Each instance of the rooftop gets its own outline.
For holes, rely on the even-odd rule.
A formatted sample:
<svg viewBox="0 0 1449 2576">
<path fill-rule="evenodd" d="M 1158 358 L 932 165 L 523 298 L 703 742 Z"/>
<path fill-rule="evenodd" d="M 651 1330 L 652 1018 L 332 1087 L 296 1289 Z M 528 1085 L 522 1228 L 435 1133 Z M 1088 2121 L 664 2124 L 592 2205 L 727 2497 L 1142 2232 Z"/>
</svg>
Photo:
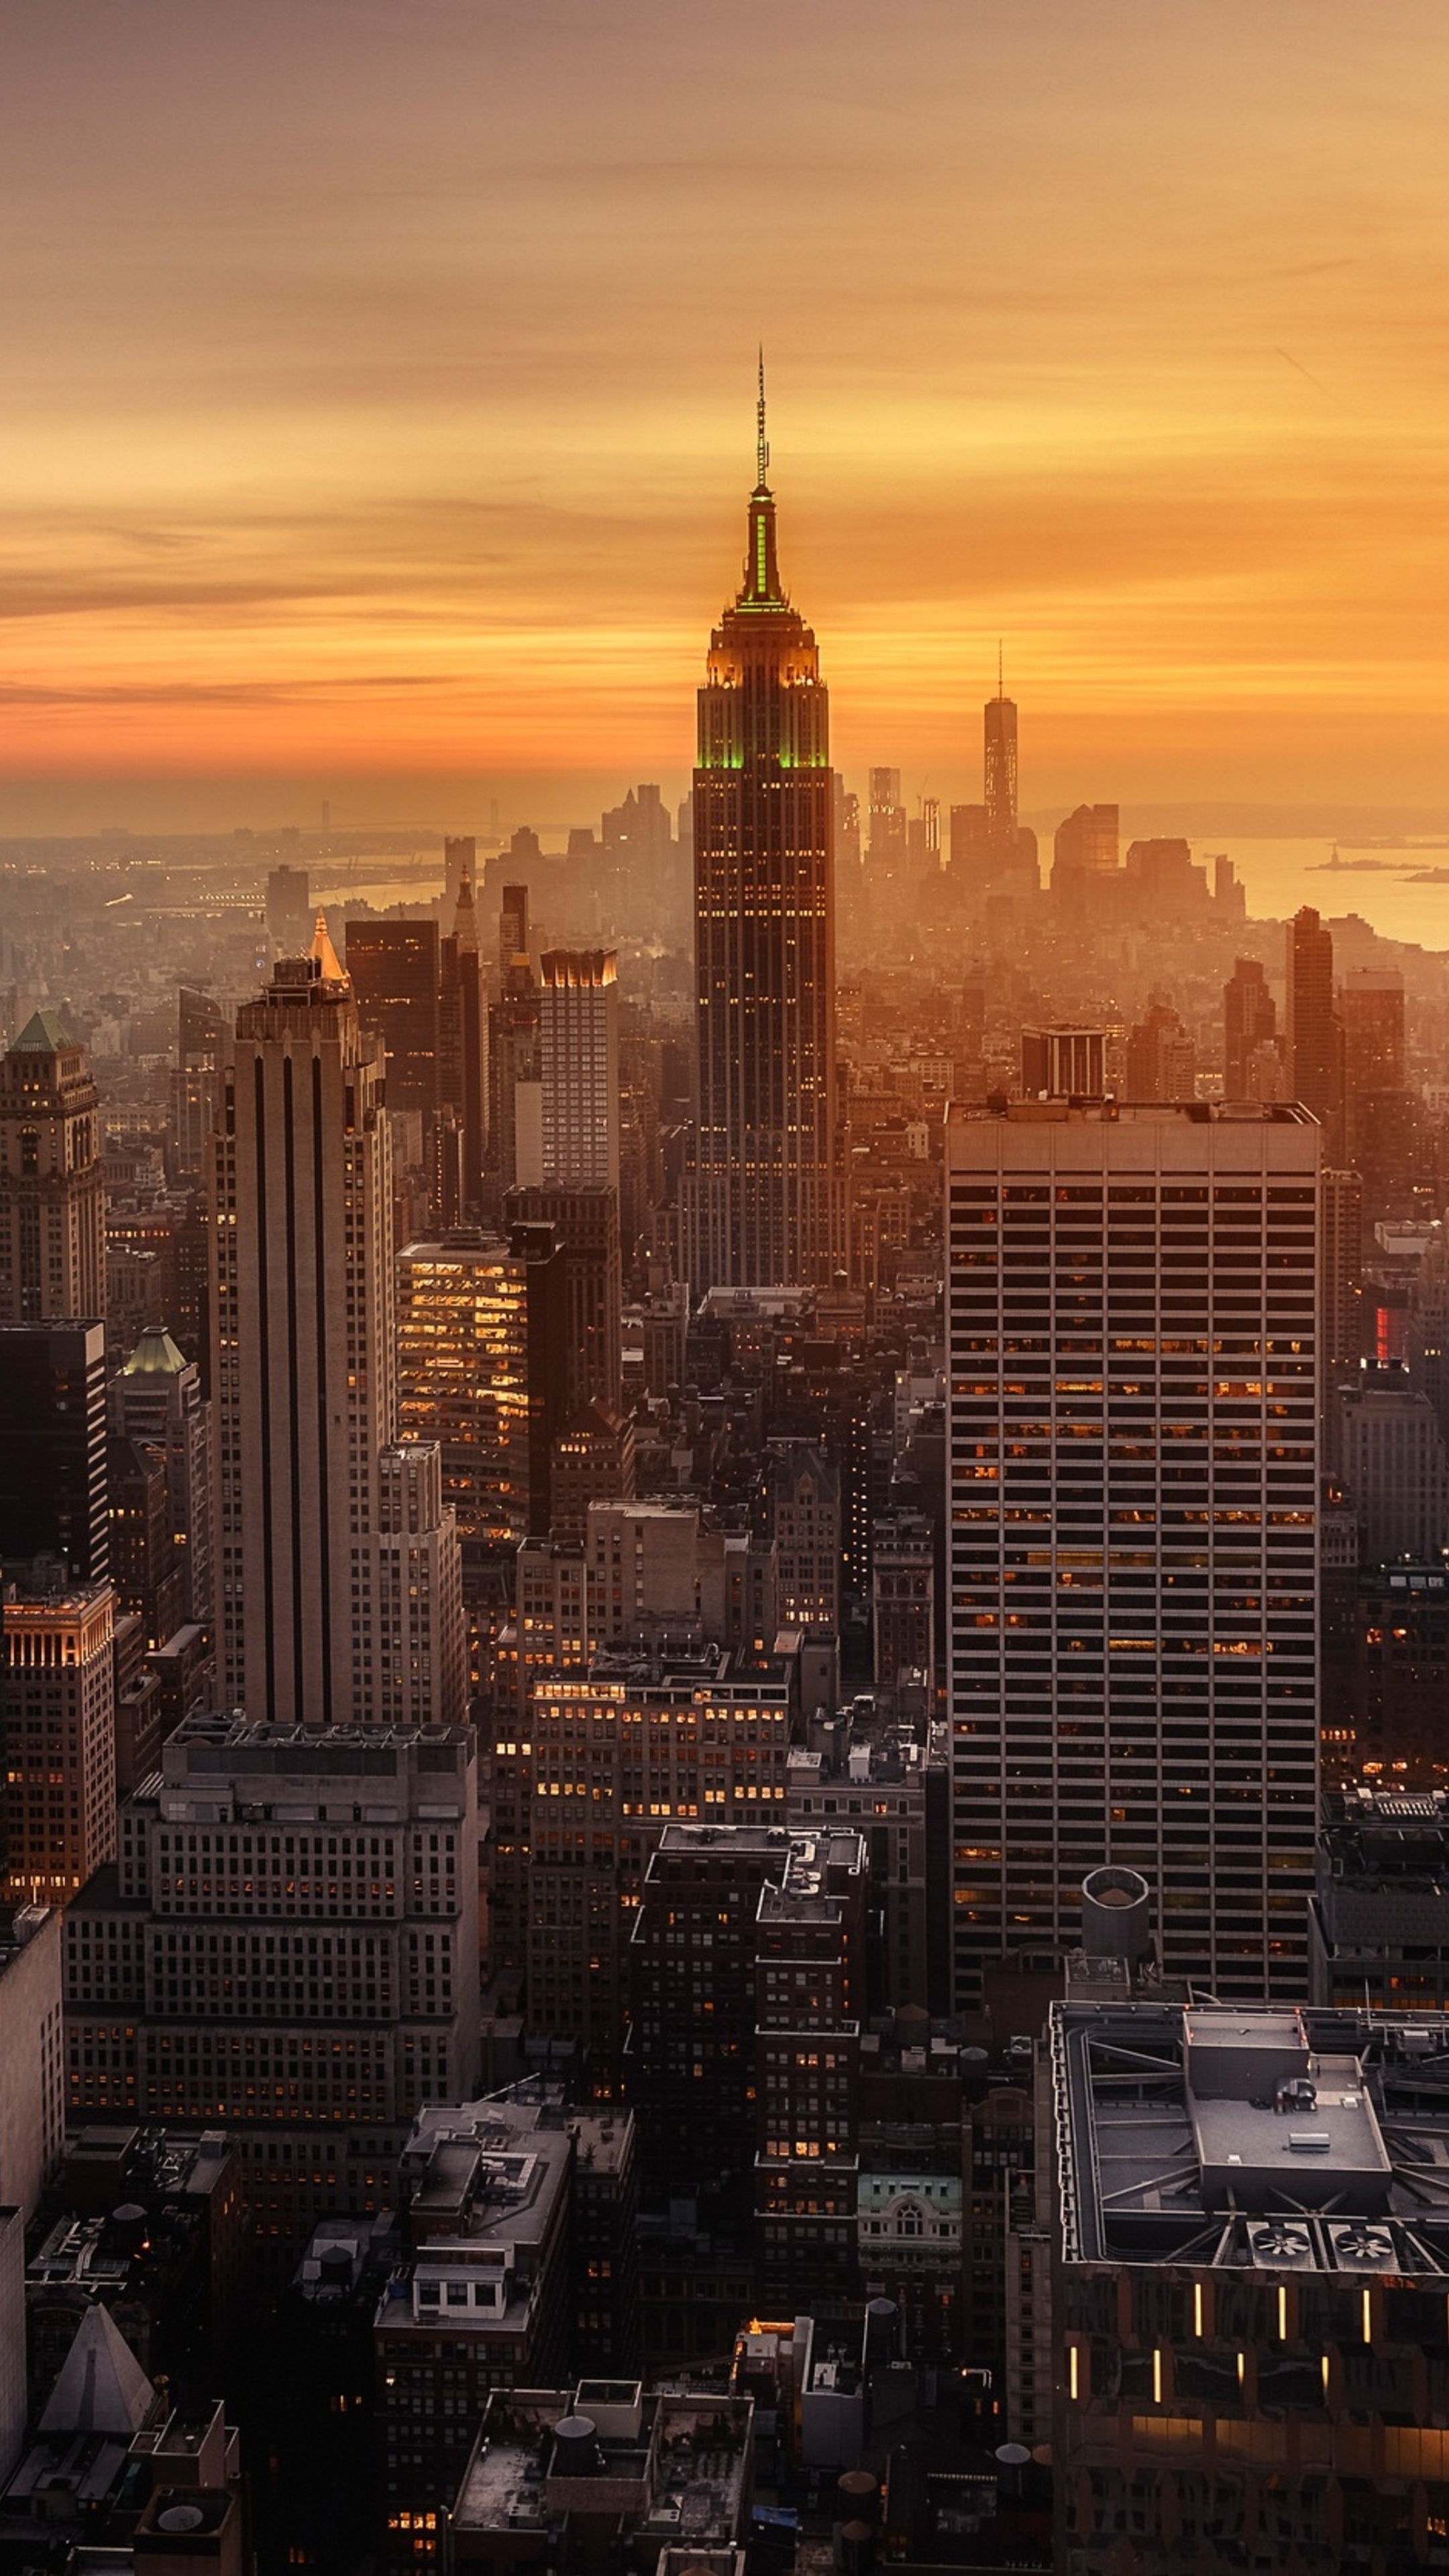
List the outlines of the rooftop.
<svg viewBox="0 0 1449 2576">
<path fill-rule="evenodd" d="M 996 1120 L 1011 1124 L 1118 1124 L 1160 1126 L 1166 1124 L 1228 1126 L 1261 1125 L 1313 1127 L 1318 1124 L 1311 1112 L 1298 1103 L 1211 1100 L 1176 1103 L 1133 1103 L 1112 1098 L 1056 1098 L 1011 1100 L 1001 1098 L 985 1104 L 953 1102 L 949 1113 L 952 1125 Z"/>
<path fill-rule="evenodd" d="M 1449 2033 L 1444 2026 L 1336 2009 L 1188 2008 L 1157 2002 L 1056 2005 L 1049 2035 L 1062 2161 L 1062 2227 L 1066 2261 L 1393 2273 L 1408 2278 L 1449 2278 Z"/>
<path fill-rule="evenodd" d="M 119 1373 L 124 1377 L 133 1378 L 139 1376 L 172 1377 L 184 1372 L 189 1363 L 165 1326 L 155 1325 L 144 1329 Z"/>
<path fill-rule="evenodd" d="M 556 2536 L 571 2513 L 611 2515 L 659 2545 L 723 2545 L 739 2537 L 748 2500 L 754 2405 L 750 2399 L 646 2392 L 627 2382 L 585 2381 L 572 2390 L 517 2391 L 492 2397 L 453 2509 L 453 2533 L 524 2532 Z"/>
<path fill-rule="evenodd" d="M 1334 1880 L 1366 1887 L 1390 1881 L 1397 1888 L 1440 1892 L 1449 1898 L 1449 1793 L 1435 1790 L 1420 1792 L 1356 1788 L 1328 1798 L 1321 1840 L 1321 1856 Z"/>
<path fill-rule="evenodd" d="M 9 1052 L 13 1054 L 56 1054 L 78 1048 L 82 1042 L 71 1029 L 63 1013 L 50 1007 L 37 1010 L 12 1042 Z"/>
</svg>

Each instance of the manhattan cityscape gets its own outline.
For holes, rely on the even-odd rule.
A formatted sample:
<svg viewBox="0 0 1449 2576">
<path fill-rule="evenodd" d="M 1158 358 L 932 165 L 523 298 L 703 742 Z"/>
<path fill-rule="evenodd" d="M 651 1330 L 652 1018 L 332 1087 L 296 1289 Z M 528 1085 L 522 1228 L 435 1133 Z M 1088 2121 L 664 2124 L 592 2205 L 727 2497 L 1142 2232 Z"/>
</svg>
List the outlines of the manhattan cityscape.
<svg viewBox="0 0 1449 2576">
<path fill-rule="evenodd" d="M 4 187 L 33 228 L 16 264 L 0 910 L 0 2576 L 883 2576 L 920 2570 L 1400 2576 L 1449 2564 L 1449 825 L 1442 620 L 1442 348 L 1427 327 L 1448 55 L 1432 10 L 1028 0 L 1012 24 L 939 0 L 566 12 L 256 0 L 216 23 L 159 0 L 109 22 L 68 1 L 15 24 Z"/>
</svg>

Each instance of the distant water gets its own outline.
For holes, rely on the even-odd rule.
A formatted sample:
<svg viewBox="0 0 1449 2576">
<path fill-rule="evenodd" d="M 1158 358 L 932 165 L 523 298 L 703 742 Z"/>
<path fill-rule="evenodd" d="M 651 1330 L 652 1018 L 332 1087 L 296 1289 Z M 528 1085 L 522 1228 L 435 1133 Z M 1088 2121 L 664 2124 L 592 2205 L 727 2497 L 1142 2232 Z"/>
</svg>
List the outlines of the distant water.
<svg viewBox="0 0 1449 2576">
<path fill-rule="evenodd" d="M 1195 837 L 1192 854 L 1199 864 L 1221 849 L 1231 858 L 1246 889 L 1249 914 L 1255 918 L 1285 917 L 1310 904 L 1327 919 L 1357 913 L 1383 936 L 1437 950 L 1449 950 L 1449 846 L 1362 850 L 1345 843 L 1339 845 L 1340 867 L 1326 867 L 1334 846 L 1328 839 Z M 1443 870 L 1444 883 L 1413 884 L 1412 876 L 1426 870 Z"/>
<path fill-rule="evenodd" d="M 1200 865 L 1221 850 L 1232 859 L 1247 893 L 1248 911 L 1253 918 L 1288 917 L 1307 903 L 1328 919 L 1356 912 L 1383 936 L 1449 952 L 1449 847 L 1368 850 L 1339 844 L 1340 868 L 1326 868 L 1335 844 L 1327 838 L 1254 838 L 1225 835 L 1194 837 L 1193 856 Z M 330 905 L 364 900 L 379 912 L 403 903 L 425 911 L 441 890 L 441 861 L 435 856 L 400 862 L 395 872 L 372 880 L 361 866 L 354 873 L 343 860 L 328 873 L 313 872 L 312 902 Z M 1444 883 L 1418 886 L 1410 881 L 1416 871 L 1443 869 Z M 1050 867 L 1050 841 L 1046 841 L 1043 856 Z"/>
<path fill-rule="evenodd" d="M 404 904 L 425 915 L 435 899 L 443 893 L 441 858 L 419 861 L 415 871 L 371 878 L 364 872 L 350 873 L 345 864 L 311 872 L 310 901 L 315 906 L 329 907 L 365 903 L 379 913 Z"/>
</svg>

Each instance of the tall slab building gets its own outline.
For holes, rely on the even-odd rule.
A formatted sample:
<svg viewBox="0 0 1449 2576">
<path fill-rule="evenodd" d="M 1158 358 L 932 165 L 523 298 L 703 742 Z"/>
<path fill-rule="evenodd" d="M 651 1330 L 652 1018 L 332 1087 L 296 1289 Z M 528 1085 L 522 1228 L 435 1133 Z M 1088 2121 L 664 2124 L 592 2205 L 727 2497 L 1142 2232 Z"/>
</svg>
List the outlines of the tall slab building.
<svg viewBox="0 0 1449 2576">
<path fill-rule="evenodd" d="M 1108 1860 L 1142 1871 L 1156 1888 L 1163 1966 L 1227 1999 L 1294 1999 L 1304 1993 L 1317 1783 L 1317 1258 L 1320 1126 L 1299 1107 L 1259 1103 L 1137 1107 L 1056 1100 L 952 1111 L 947 1134 L 950 1576 L 955 1991 L 959 2008 L 978 2003 L 994 1964 L 1052 1967 L 1078 1943 L 1083 1876 Z"/>
<path fill-rule="evenodd" d="M 697 1036 L 695 1151 L 682 1194 L 682 1264 L 696 1294 L 718 1285 L 827 1284 L 845 1260 L 844 1194 L 835 1152 L 834 782 L 829 763 L 827 694 L 820 681 L 816 638 L 783 591 L 777 563 L 775 504 L 769 485 L 761 378 L 757 484 L 749 501 L 748 548 L 741 589 L 711 637 L 707 679 L 699 693 L 694 805 Z"/>
<path fill-rule="evenodd" d="M 213 1392 L 216 1440 L 216 1614 L 224 1699 L 266 1723 L 331 1724 L 351 1719 L 354 1553 L 378 1526 L 378 1458 L 395 1425 L 390 1153 L 381 1096 L 382 1043 L 363 1036 L 350 987 L 320 921 L 309 957 L 279 961 L 264 995 L 241 1008 L 213 1151 Z"/>
</svg>

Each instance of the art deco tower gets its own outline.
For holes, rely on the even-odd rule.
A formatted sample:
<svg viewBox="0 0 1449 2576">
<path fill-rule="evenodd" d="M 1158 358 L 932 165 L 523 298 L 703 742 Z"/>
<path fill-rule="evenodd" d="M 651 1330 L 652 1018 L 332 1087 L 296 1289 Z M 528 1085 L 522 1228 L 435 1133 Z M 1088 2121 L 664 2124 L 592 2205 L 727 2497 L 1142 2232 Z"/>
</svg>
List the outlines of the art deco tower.
<svg viewBox="0 0 1449 2576">
<path fill-rule="evenodd" d="M 100 1317 L 104 1311 L 103 1211 L 97 1090 L 87 1070 L 84 1050 L 58 1012 L 38 1010 L 0 1061 L 0 1320 L 19 1323 Z"/>
<path fill-rule="evenodd" d="M 218 1642 L 225 1699 L 270 1722 L 326 1724 L 352 1719 L 352 1592 L 360 1544 L 377 1528 L 379 1452 L 394 1434 L 390 1151 L 381 1100 L 382 1044 L 362 1033 L 352 992 L 320 920 L 310 956 L 277 963 L 269 990 L 238 1012 L 234 1063 L 225 1078 L 213 1174 L 213 1383 L 217 1446 Z"/>
<path fill-rule="evenodd" d="M 694 1160 L 683 1191 L 683 1264 L 691 1286 L 827 1283 L 844 1259 L 844 1191 L 835 1167 L 834 787 L 829 763 L 827 694 L 820 682 L 815 637 L 783 592 L 776 559 L 775 502 L 769 488 L 762 371 L 759 410 L 758 480 L 748 505 L 748 550 L 741 589 L 712 636 L 706 682 L 700 691 L 694 801 L 698 1078 Z"/>
</svg>

